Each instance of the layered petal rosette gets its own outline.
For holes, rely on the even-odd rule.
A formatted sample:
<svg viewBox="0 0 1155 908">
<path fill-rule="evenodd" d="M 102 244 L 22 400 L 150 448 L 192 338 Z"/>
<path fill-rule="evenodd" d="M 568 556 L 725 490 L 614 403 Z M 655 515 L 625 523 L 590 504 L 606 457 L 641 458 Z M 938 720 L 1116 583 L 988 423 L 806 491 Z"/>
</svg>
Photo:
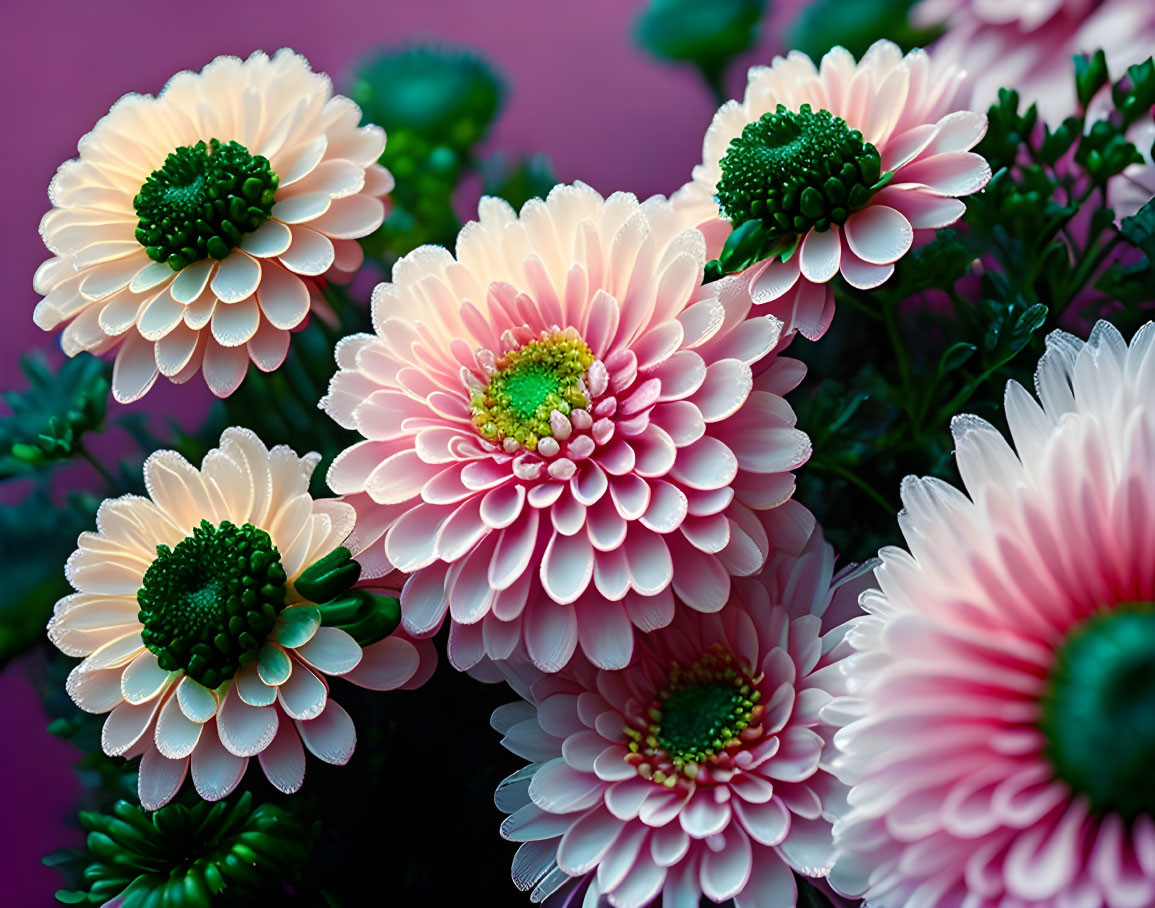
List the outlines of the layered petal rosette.
<svg viewBox="0 0 1155 908">
<path fill-rule="evenodd" d="M 340 613 L 356 610 L 358 591 L 328 602 L 331 592 L 344 593 L 360 572 L 344 546 L 355 524 L 354 509 L 336 500 L 312 500 L 307 487 L 319 455 L 299 457 L 285 447 L 267 448 L 248 429 L 228 429 L 198 470 L 172 450 L 153 453 L 143 467 L 149 498 L 130 495 L 104 501 L 97 514 L 97 531 L 83 533 L 65 571 L 76 592 L 58 601 L 47 631 L 51 640 L 67 655 L 87 657 L 69 675 L 66 690 L 83 711 L 109 714 L 102 731 L 102 749 L 111 756 L 140 757 L 139 792 L 143 807 L 154 810 L 174 797 L 190 769 L 196 791 L 207 800 L 220 800 L 237 786 L 251 757 L 257 757 L 271 784 L 285 792 L 295 792 L 303 782 L 306 749 L 325 762 L 343 765 L 352 755 L 356 735 L 349 714 L 329 696 L 328 676 L 341 676 L 361 686 L 381 690 L 418 686 L 432 671 L 436 658 L 429 643 L 413 643 L 400 632 L 363 647 L 342 625 Z"/>
<path fill-rule="evenodd" d="M 329 77 L 312 72 L 304 58 L 285 48 L 271 58 L 259 51 L 246 60 L 220 56 L 198 73 L 178 72 L 158 96 L 127 94 L 79 141 L 79 157 L 62 164 L 48 191 L 53 208 L 42 219 L 40 233 L 53 256 L 36 271 L 35 288 L 43 296 L 33 316 L 43 330 L 61 329 L 65 353 L 117 351 L 112 393 L 123 403 L 143 396 L 161 374 L 179 383 L 201 371 L 214 394 L 227 397 L 241 383 L 250 361 L 266 372 L 277 368 L 286 357 L 290 331 L 303 325 L 312 307 L 322 304 L 317 279 L 352 274 L 364 258 L 357 241 L 383 223 L 392 177 L 377 161 L 386 143 L 382 129 L 360 125 L 360 109 L 347 98 L 333 95 Z"/>
<path fill-rule="evenodd" d="M 874 905 L 1045 906 L 1134 906 L 1155 904 L 1155 563 L 1151 556 L 1155 537 L 1155 324 L 1145 325 L 1128 346 L 1111 325 L 1101 321 L 1086 342 L 1055 332 L 1035 376 L 1040 404 L 1017 383 L 1008 385 L 1005 406 L 1014 449 L 993 426 L 975 417 L 957 417 L 954 427 L 958 464 L 968 495 L 939 480 L 910 478 L 904 483 L 901 526 L 910 549 L 885 548 L 877 575 L 878 589 L 861 597 L 868 615 L 855 620 L 845 637 L 856 653 L 842 662 L 852 696 L 834 701 L 822 714 L 840 723 L 835 771 L 851 785 L 848 813 L 834 826 L 838 860 L 829 880 L 836 888 Z"/>
<path fill-rule="evenodd" d="M 1017 90 L 1026 105 L 1036 104 L 1041 118 L 1054 128 L 1077 111 L 1078 102 L 1070 68 L 1071 56 L 1104 50 L 1112 79 L 1122 78 L 1129 66 L 1149 58 L 1155 45 L 1155 5 L 1131 0 L 1030 0 L 1008 4 L 994 0 L 922 0 L 911 10 L 914 23 L 926 28 L 946 27 L 946 32 L 934 45 L 935 56 L 958 63 L 967 71 L 967 92 L 973 105 L 981 110 L 997 102 L 1000 87 Z"/>
<path fill-rule="evenodd" d="M 546 672 L 563 667 L 578 645 L 597 666 L 621 668 L 631 657 L 635 627 L 646 632 L 669 624 L 675 613 L 674 591 L 691 610 L 717 611 L 728 599 L 731 575 L 748 575 L 760 569 L 772 544 L 797 551 L 813 523 L 807 511 L 789 501 L 795 483 L 789 471 L 806 460 L 810 446 L 782 395 L 797 384 L 805 370 L 794 361 L 768 356 L 780 336 L 776 319 L 751 316 L 749 296 L 737 280 L 701 284 L 706 256 L 704 237 L 658 197 L 643 203 L 624 193 L 606 198 L 580 183 L 527 203 L 519 217 L 500 199 L 482 199 L 479 220 L 463 228 L 455 257 L 440 247 L 423 247 L 404 257 L 372 297 L 375 334 L 349 337 L 336 350 L 340 368 L 322 405 L 339 423 L 366 437 L 338 457 L 327 476 L 331 487 L 359 509 L 358 548 L 375 547 L 364 563 L 371 574 L 408 573 L 401 598 L 404 627 L 417 636 L 432 634 L 451 615 L 450 658 L 459 668 L 509 656 L 523 640 L 531 659 Z M 771 536 L 755 512 L 767 510 Z"/>
<path fill-rule="evenodd" d="M 833 576 L 833 552 L 816 530 L 800 556 L 774 555 L 760 575 L 735 581 L 732 603 L 716 615 L 687 611 L 671 626 L 640 637 L 632 664 L 621 671 L 596 670 L 579 656 L 560 674 L 539 676 L 511 664 L 504 671 L 524 699 L 497 709 L 492 720 L 507 748 L 532 763 L 503 781 L 496 794 L 497 807 L 510 814 L 501 827 L 502 836 L 522 843 L 512 864 L 515 884 L 540 902 L 574 879 L 573 892 L 585 891 L 583 904 L 635 908 L 660 900 L 664 908 L 696 908 L 703 895 L 716 903 L 732 898 L 738 908 L 794 905 L 796 897 L 795 873 L 823 877 L 832 865 L 831 819 L 844 808 L 844 789 L 828 770 L 831 729 L 820 716 L 825 706 L 844 691 L 839 662 L 849 652 L 841 624 L 859 612 L 856 599 L 870 576 L 869 569 L 848 569 Z"/>
<path fill-rule="evenodd" d="M 917 49 L 904 56 L 894 43 L 878 40 L 858 62 L 841 46 L 828 51 L 818 66 L 799 51 L 750 71 L 743 101 L 728 101 L 715 115 L 703 142 L 703 161 L 671 201 L 711 237 L 711 252 L 718 255 L 732 225 L 758 224 L 764 262 L 746 270 L 753 299 L 810 340 L 822 336 L 833 318 L 834 300 L 829 281 L 838 273 L 855 288 L 871 289 L 888 280 L 901 256 L 936 229 L 956 222 L 966 209 L 959 197 L 981 190 L 992 174 L 984 159 L 970 151 L 986 132 L 986 118 L 960 102 L 964 72 L 957 66 L 945 65 Z"/>
</svg>

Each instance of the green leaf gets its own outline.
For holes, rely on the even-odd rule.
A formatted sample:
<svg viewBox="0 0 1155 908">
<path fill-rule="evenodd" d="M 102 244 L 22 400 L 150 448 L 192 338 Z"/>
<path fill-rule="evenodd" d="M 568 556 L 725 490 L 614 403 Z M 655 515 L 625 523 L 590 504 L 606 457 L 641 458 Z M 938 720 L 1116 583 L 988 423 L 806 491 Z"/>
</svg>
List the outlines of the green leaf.
<svg viewBox="0 0 1155 908">
<path fill-rule="evenodd" d="M 50 483 L 45 478 L 19 503 L 0 508 L 0 567 L 5 577 L 4 594 L 0 599 L 0 669 L 11 659 L 41 639 L 56 600 L 72 590 L 64 577 L 64 563 L 74 549 L 80 532 L 91 527 L 97 502 L 76 496 L 63 506 L 52 497 Z"/>
<path fill-rule="evenodd" d="M 0 480 L 23 475 L 53 462 L 68 459 L 76 454 L 84 434 L 101 430 L 107 410 L 110 366 L 87 352 L 67 361 L 53 373 L 44 354 L 36 351 L 21 358 L 21 369 L 29 383 L 26 390 L 5 392 L 2 396 L 12 413 L 0 419 Z"/>
<path fill-rule="evenodd" d="M 1136 248 L 1142 250 L 1150 260 L 1155 260 L 1155 200 L 1149 200 L 1135 215 L 1125 218 L 1120 225 L 1120 232 L 1126 241 Z"/>
<path fill-rule="evenodd" d="M 938 373 L 942 376 L 961 368 L 977 351 L 977 347 L 972 343 L 961 341 L 950 346 L 941 356 L 938 366 Z"/>
<path fill-rule="evenodd" d="M 1078 100 L 1080 105 L 1086 108 L 1095 94 L 1108 82 L 1109 78 L 1106 56 L 1103 50 L 1099 48 L 1092 56 L 1078 55 L 1074 56 L 1075 79 Z"/>
<path fill-rule="evenodd" d="M 1079 117 L 1072 116 L 1065 119 L 1053 133 L 1048 126 L 1044 126 L 1044 137 L 1040 147 L 1039 159 L 1045 163 L 1053 165 L 1068 152 L 1074 143 L 1080 136 L 1082 132 L 1083 122 Z"/>
<path fill-rule="evenodd" d="M 1049 308 L 1045 304 L 1037 303 L 1018 316 L 1012 329 L 1012 344 L 1018 346 L 1026 342 L 1032 334 L 1042 327 L 1049 313 Z"/>
<path fill-rule="evenodd" d="M 1113 87 L 1112 94 L 1116 109 L 1122 114 L 1124 126 L 1128 126 L 1136 120 L 1148 113 L 1155 104 L 1155 57 L 1129 67 L 1127 71 L 1127 76 Z"/>
</svg>

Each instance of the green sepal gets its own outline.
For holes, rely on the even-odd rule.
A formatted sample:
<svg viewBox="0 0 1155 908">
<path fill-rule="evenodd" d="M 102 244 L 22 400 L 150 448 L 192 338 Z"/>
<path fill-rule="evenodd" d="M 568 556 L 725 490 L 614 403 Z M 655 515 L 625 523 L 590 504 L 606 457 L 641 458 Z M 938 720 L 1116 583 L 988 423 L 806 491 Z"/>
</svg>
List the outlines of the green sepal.
<svg viewBox="0 0 1155 908">
<path fill-rule="evenodd" d="M 321 619 L 324 626 L 337 627 L 347 632 L 363 647 L 373 644 L 388 636 L 399 626 L 401 617 L 399 600 L 393 597 L 378 595 L 363 589 L 355 589 L 318 607 L 321 613 Z"/>
<path fill-rule="evenodd" d="M 1127 78 L 1131 84 L 1128 88 L 1118 83 L 1113 88 L 1112 94 L 1116 109 L 1122 114 L 1124 126 L 1129 125 L 1150 111 L 1155 104 L 1155 58 L 1149 58 L 1141 63 L 1130 66 L 1127 71 Z"/>
<path fill-rule="evenodd" d="M 305 569 L 295 582 L 296 591 L 311 601 L 317 603 L 328 602 L 352 587 L 361 576 L 361 564 L 353 559 L 350 552 L 345 546 L 340 546 Z"/>
<path fill-rule="evenodd" d="M 1077 55 L 1073 57 L 1077 95 L 1079 103 L 1085 109 L 1095 94 L 1108 82 L 1109 78 L 1106 56 L 1103 50 L 1099 49 L 1091 56 Z"/>
<path fill-rule="evenodd" d="M 718 260 L 722 273 L 728 274 L 740 271 L 760 260 L 762 251 L 766 243 L 762 222 L 757 219 L 750 219 L 735 228 L 727 239 L 719 256 Z"/>
<path fill-rule="evenodd" d="M 1052 132 L 1049 126 L 1044 125 L 1044 135 L 1039 152 L 1039 160 L 1046 164 L 1053 165 L 1066 154 L 1082 133 L 1083 121 L 1078 117 L 1072 116 L 1067 118 Z"/>
</svg>

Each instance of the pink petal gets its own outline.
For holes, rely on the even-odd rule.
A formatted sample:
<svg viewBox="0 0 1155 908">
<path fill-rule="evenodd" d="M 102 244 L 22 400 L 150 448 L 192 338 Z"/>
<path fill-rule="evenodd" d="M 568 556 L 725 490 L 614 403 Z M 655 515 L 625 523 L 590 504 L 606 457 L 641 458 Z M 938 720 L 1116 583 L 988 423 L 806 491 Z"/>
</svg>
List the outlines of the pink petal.
<svg viewBox="0 0 1155 908">
<path fill-rule="evenodd" d="M 208 801 L 216 801 L 225 797 L 235 789 L 243 775 L 248 763 L 248 759 L 234 755 L 224 748 L 218 738 L 215 719 L 206 724 L 201 740 L 191 756 L 191 764 L 194 786 L 201 797 Z"/>
<path fill-rule="evenodd" d="M 362 687 L 376 690 L 391 690 L 399 688 L 413 677 L 420 664 L 419 654 L 412 643 L 398 636 L 390 636 L 364 649 L 362 658 L 356 667 L 342 676 L 347 680 Z"/>
<path fill-rule="evenodd" d="M 146 810 L 156 810 L 168 803 L 175 795 L 182 785 L 188 771 L 189 759 L 171 760 L 166 758 L 154 747 L 150 747 L 142 754 L 138 779 L 138 794 L 142 807 Z"/>
<path fill-rule="evenodd" d="M 261 282 L 256 294 L 258 303 L 264 316 L 274 328 L 289 330 L 299 325 L 308 313 L 310 306 L 309 292 L 304 282 L 293 273 L 271 263 L 266 264 Z"/>
<path fill-rule="evenodd" d="M 301 739 L 310 752 L 323 761 L 335 765 L 344 765 L 351 758 L 356 742 L 356 734 L 353 722 L 346 711 L 336 701 L 329 701 L 324 710 L 317 718 L 296 723 Z"/>
<path fill-rule="evenodd" d="M 222 744 L 231 753 L 239 757 L 255 756 L 270 743 L 276 733 L 278 722 L 277 710 L 271 706 L 257 707 L 248 705 L 239 696 L 234 685 L 224 699 L 216 717 L 217 730 Z M 299 672 L 295 674 L 307 674 L 307 672 Z"/>
<path fill-rule="evenodd" d="M 973 193 L 984 187 L 991 177 L 990 166 L 982 157 L 972 152 L 948 152 L 919 160 L 902 169 L 897 177 L 901 182 L 920 183 L 941 194 L 953 196 L 961 196 Z"/>
<path fill-rule="evenodd" d="M 242 346 L 236 347 L 223 347 L 215 343 L 210 343 L 206 348 L 203 367 L 205 379 L 210 389 L 217 397 L 224 398 L 230 396 L 242 382 L 247 371 L 249 359 L 246 349 Z"/>
<path fill-rule="evenodd" d="M 565 604 L 574 602 L 588 586 L 593 574 L 594 552 L 587 536 L 583 533 L 565 537 L 559 533 L 553 536 L 545 551 L 539 572 L 543 587 L 554 601 Z"/>
<path fill-rule="evenodd" d="M 355 668 L 362 658 L 361 648 L 347 632 L 335 627 L 320 627 L 309 641 L 296 649 L 296 655 L 305 662 L 317 670 L 329 675 L 343 675 Z"/>
<path fill-rule="evenodd" d="M 627 611 L 621 603 L 604 600 L 599 597 L 587 597 L 576 608 L 579 639 L 583 651 L 593 664 L 600 668 L 609 670 L 626 668 L 633 653 L 633 631 Z"/>
<path fill-rule="evenodd" d="M 527 608 L 524 614 L 523 625 L 528 654 L 536 666 L 545 672 L 554 672 L 563 668 L 573 654 L 578 642 L 577 617 L 573 605 L 561 605 L 543 597 Z"/>
<path fill-rule="evenodd" d="M 304 780 L 306 759 L 299 735 L 294 725 L 288 721 L 281 721 L 272 742 L 259 753 L 258 757 L 261 766 L 270 783 L 281 792 L 292 793 L 300 789 Z"/>
<path fill-rule="evenodd" d="M 845 235 L 848 246 L 862 260 L 869 264 L 882 265 L 893 263 L 903 256 L 910 248 L 913 240 L 913 229 L 909 221 L 895 209 L 883 205 L 873 204 L 849 216 L 845 226 Z"/>
<path fill-rule="evenodd" d="M 226 303 L 237 303 L 253 294 L 261 280 L 262 267 L 257 260 L 235 249 L 229 256 L 220 263 L 210 284 L 210 288 L 217 298 Z"/>
<path fill-rule="evenodd" d="M 799 266 L 802 276 L 813 283 L 825 283 L 838 273 L 841 254 L 841 241 L 839 228 L 833 224 L 828 230 L 820 231 L 813 229 L 808 232 L 802 243 L 799 255 Z"/>
</svg>

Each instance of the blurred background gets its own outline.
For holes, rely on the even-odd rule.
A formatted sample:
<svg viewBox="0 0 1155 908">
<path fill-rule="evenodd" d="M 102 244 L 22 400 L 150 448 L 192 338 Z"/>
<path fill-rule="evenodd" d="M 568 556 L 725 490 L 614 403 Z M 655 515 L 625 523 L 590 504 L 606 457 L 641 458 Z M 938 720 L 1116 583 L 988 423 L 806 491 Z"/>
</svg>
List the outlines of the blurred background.
<svg viewBox="0 0 1155 908">
<path fill-rule="evenodd" d="M 19 359 L 35 349 L 53 369 L 63 361 L 56 339 L 33 326 L 32 274 L 47 254 L 37 233 L 50 179 L 59 163 L 75 155 L 77 139 L 125 92 L 155 93 L 180 69 L 198 69 L 217 55 L 293 47 L 390 131 L 386 162 L 398 177 L 398 206 L 378 241 L 393 251 L 455 234 L 458 218 L 468 220 L 483 189 L 519 202 L 559 181 L 585 180 L 601 192 L 671 193 L 687 180 L 719 98 L 740 94 L 746 68 L 792 45 L 819 54 L 838 41 L 860 51 L 874 35 L 905 36 L 906 3 L 895 0 L 813 3 L 799 20 L 800 0 L 696 0 L 587 0 L 575 4 L 519 0 L 327 0 L 250 0 L 244 3 L 203 0 L 195 4 L 60 1 L 5 5 L 6 52 L 0 58 L 7 126 L 0 162 L 7 176 L 0 261 L 8 319 L 0 336 L 0 389 L 26 389 Z M 42 702 L 43 689 L 63 698 L 61 666 L 49 661 L 41 630 L 63 582 L 61 567 L 99 487 L 95 466 L 81 462 L 56 473 L 50 490 L 37 493 L 16 467 L 0 465 L 0 539 L 7 597 L 0 607 L 0 700 L 6 710 L 0 740 L 0 813 L 3 817 L 0 904 L 17 908 L 48 906 L 62 879 L 39 860 L 53 850 L 84 841 L 73 815 L 107 770 L 91 762 L 73 771 L 83 752 L 71 703 Z M 495 690 L 473 693 L 474 684 L 450 673 L 428 692 L 381 697 L 357 715 L 370 756 L 343 771 L 311 766 L 305 792 L 360 801 L 362 843 L 329 843 L 382 856 L 403 853 L 395 868 L 402 878 L 381 887 L 437 898 L 468 890 L 516 899 L 507 877 L 512 848 L 498 839 L 491 791 L 516 764 L 487 729 L 488 710 L 509 697 Z M 159 387 L 141 405 L 110 407 L 109 430 L 93 442 L 94 459 L 136 476 L 148 440 L 200 425 L 214 402 L 201 381 Z M 76 368 L 72 391 L 89 421 L 102 421 L 100 375 L 94 364 Z M 420 123 L 425 89 L 448 99 L 449 122 Z M 371 281 L 351 288 L 354 300 L 367 300 Z M 407 787 L 417 787 L 433 803 L 417 801 Z M 374 738 L 389 752 L 374 757 Z M 78 507 L 60 505 L 65 492 Z M 430 198 L 442 208 L 422 211 Z"/>
</svg>

